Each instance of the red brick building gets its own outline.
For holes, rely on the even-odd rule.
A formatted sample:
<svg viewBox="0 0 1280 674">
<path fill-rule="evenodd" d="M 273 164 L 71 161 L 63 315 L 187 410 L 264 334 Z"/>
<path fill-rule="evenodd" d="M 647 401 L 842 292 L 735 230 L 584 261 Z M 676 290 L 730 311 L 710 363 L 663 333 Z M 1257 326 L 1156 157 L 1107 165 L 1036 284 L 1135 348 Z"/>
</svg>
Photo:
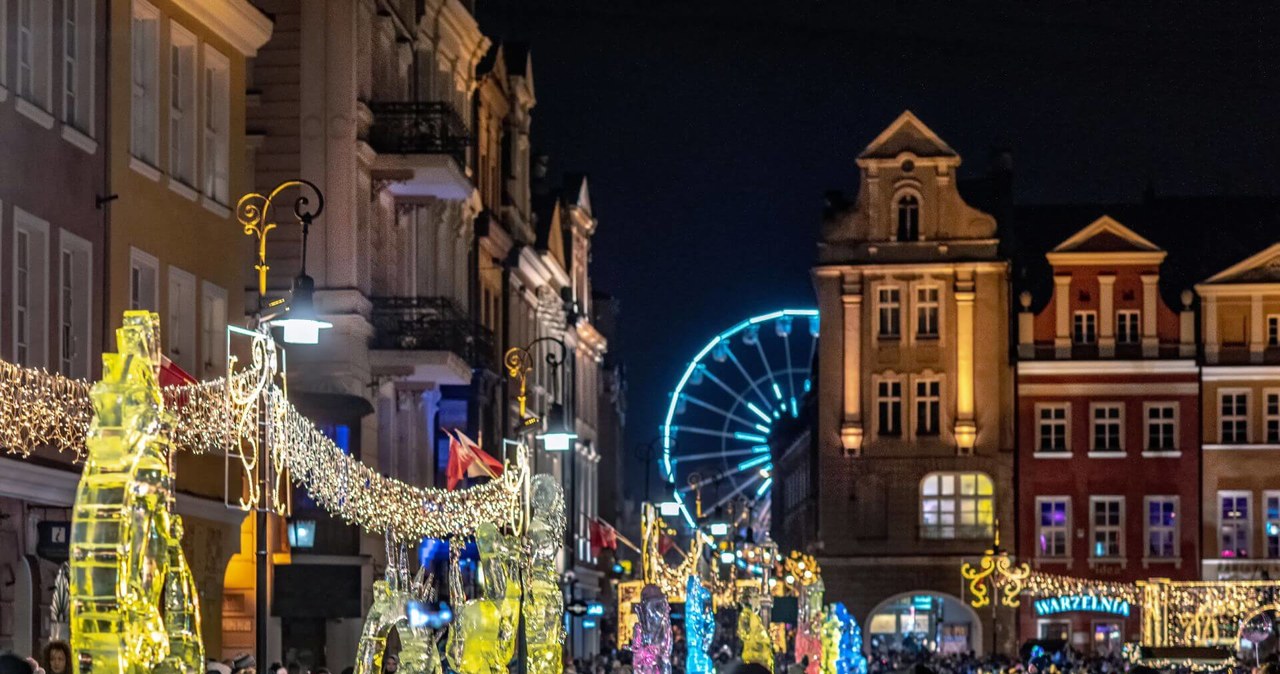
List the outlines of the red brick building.
<svg viewBox="0 0 1280 674">
<path fill-rule="evenodd" d="M 1018 451 L 1017 459 L 1018 557 L 1042 571 L 1103 580 L 1130 581 L 1152 577 L 1197 578 L 1199 551 L 1199 409 L 1193 314 L 1187 305 L 1177 312 L 1161 299 L 1159 282 L 1166 251 L 1105 215 L 1046 254 L 1053 272 L 1053 292 L 1039 299 L 1024 291 L 1020 298 L 1016 384 Z M 1139 637 L 1140 618 L 1111 604 L 1067 602 L 1024 602 L 1019 618 L 1021 638 L 1067 638 L 1077 650 L 1107 652 Z"/>
</svg>

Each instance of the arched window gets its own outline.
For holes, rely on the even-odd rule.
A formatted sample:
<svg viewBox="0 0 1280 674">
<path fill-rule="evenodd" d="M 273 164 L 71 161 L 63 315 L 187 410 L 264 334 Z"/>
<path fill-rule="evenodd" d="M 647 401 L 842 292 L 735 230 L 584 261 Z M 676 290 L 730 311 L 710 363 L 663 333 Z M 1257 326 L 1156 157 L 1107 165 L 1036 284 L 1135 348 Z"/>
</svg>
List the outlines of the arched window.
<svg viewBox="0 0 1280 674">
<path fill-rule="evenodd" d="M 919 239 L 919 200 L 913 194 L 905 194 L 898 199 L 896 204 L 897 222 L 897 241 L 914 241 Z"/>
<path fill-rule="evenodd" d="M 921 537 L 928 539 L 987 539 L 992 537 L 994 530 L 994 489 L 990 477 L 981 472 L 938 472 L 928 474 L 921 482 Z"/>
</svg>

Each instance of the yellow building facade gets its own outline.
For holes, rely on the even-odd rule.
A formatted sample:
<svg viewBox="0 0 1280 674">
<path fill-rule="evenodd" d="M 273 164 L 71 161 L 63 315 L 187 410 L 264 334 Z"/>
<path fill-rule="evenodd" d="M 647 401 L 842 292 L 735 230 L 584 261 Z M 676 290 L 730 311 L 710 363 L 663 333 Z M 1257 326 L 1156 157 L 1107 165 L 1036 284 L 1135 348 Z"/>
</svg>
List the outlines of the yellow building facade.
<svg viewBox="0 0 1280 674">
<path fill-rule="evenodd" d="M 163 354 L 197 379 L 212 379 L 225 374 L 226 324 L 244 324 L 244 282 L 251 269 L 249 242 L 234 218 L 234 204 L 251 185 L 246 166 L 246 62 L 271 35 L 272 22 L 246 0 L 129 0 L 109 4 L 111 30 L 107 143 L 109 155 L 106 320 L 115 326 L 126 309 L 147 309 L 160 313 Z M 180 511 L 184 516 L 187 534 L 184 543 L 201 596 L 205 645 L 209 653 L 220 654 L 222 639 L 222 590 L 227 562 L 241 547 L 239 528 L 243 514 L 224 508 L 222 457 L 181 454 L 177 469 Z"/>
<path fill-rule="evenodd" d="M 1280 244 L 1276 244 L 1198 284 L 1204 362 L 1201 373 L 1203 464 L 1202 472 L 1203 576 L 1206 580 L 1275 577 L 1280 573 L 1280 480 L 1276 480 L 1274 452 L 1280 449 Z"/>
</svg>

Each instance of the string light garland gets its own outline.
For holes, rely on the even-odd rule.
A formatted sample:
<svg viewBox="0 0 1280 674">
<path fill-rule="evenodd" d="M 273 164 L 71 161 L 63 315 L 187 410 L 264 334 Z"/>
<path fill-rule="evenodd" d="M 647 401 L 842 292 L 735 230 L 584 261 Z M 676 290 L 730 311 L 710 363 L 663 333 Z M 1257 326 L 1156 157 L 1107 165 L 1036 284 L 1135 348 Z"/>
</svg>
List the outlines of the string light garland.
<svg viewBox="0 0 1280 674">
<path fill-rule="evenodd" d="M 384 476 L 343 452 L 290 403 L 280 387 L 273 385 L 264 390 L 269 411 L 266 433 L 272 444 L 264 450 L 277 452 L 294 481 L 304 487 L 316 502 L 334 516 L 375 533 L 392 532 L 403 541 L 473 534 L 476 525 L 486 521 L 509 527 L 519 517 L 521 486 L 527 463 L 519 460 L 505 469 L 501 478 L 460 492 L 418 487 Z M 86 457 L 85 441 L 93 415 L 88 382 L 0 361 L 0 436 L 0 445 L 9 453 L 26 457 L 37 448 L 48 447 L 72 455 L 78 463 Z M 199 454 L 224 450 L 247 439 L 253 428 L 236 430 L 237 407 L 228 398 L 226 378 L 194 384 L 164 387 L 165 407 L 176 411 L 174 423 L 163 430 L 175 448 Z M 232 376 L 232 389 L 247 387 L 260 373 L 251 368 Z"/>
<path fill-rule="evenodd" d="M 1021 593 L 1033 597 L 1042 597 L 1076 595 L 1113 597 L 1123 599 L 1133 604 L 1142 604 L 1142 592 L 1136 583 L 1123 582 L 1100 581 L 1069 576 L 1032 571 L 1030 575 L 1024 582 L 1024 586 Z"/>
</svg>

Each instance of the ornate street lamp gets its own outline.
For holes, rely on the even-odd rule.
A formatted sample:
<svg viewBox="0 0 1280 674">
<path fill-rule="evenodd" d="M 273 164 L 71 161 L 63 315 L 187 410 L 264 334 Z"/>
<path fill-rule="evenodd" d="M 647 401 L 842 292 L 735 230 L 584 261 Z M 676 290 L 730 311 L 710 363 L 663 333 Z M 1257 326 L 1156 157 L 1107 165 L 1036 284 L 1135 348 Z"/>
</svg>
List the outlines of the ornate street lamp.
<svg viewBox="0 0 1280 674">
<path fill-rule="evenodd" d="M 519 381 L 519 392 L 517 396 L 522 428 L 529 428 L 539 423 L 540 418 L 527 412 L 527 376 L 533 369 L 533 357 L 531 351 L 538 343 L 549 342 L 559 346 L 559 354 L 549 350 L 544 360 L 551 369 L 554 378 L 565 361 L 568 354 L 567 346 L 562 339 L 551 337 L 542 337 L 523 347 L 514 347 L 508 350 L 504 356 L 504 363 L 510 377 Z M 552 403 L 548 411 L 548 426 L 544 432 L 536 435 L 536 439 L 543 440 L 544 451 L 555 452 L 569 451 L 573 440 L 577 438 L 569 414 L 568 407 L 561 403 Z"/>
<path fill-rule="evenodd" d="M 962 564 L 961 573 L 964 578 L 969 581 L 969 589 L 973 597 L 969 602 L 974 608 L 981 608 L 991 604 L 991 594 L 998 589 L 1000 596 L 1000 604 L 1007 607 L 1018 607 L 1020 603 L 1019 596 L 1032 571 L 1026 562 L 1016 566 L 1007 552 L 1000 547 L 998 519 L 995 525 L 993 545 L 991 549 L 986 550 L 977 568 L 966 562 Z M 990 577 L 989 588 L 987 581 Z"/>
<path fill-rule="evenodd" d="M 322 213 L 324 206 L 323 194 L 312 182 L 298 179 L 282 182 L 267 195 L 252 193 L 244 195 L 237 204 L 237 217 L 246 235 L 256 236 L 258 243 L 258 259 L 255 265 L 259 278 L 259 307 L 256 317 L 259 328 L 283 327 L 283 341 L 288 344 L 318 344 L 320 330 L 334 327 L 332 323 L 318 319 L 313 306 L 314 280 L 306 273 L 307 241 L 311 222 Z M 278 226 L 273 213 L 274 202 L 281 193 L 296 187 L 303 192 L 294 199 L 292 212 L 302 231 L 301 268 L 294 280 L 288 297 L 264 304 L 267 288 L 268 265 L 266 259 L 267 234 Z M 314 211 L 306 209 L 312 203 L 308 191 L 316 200 Z"/>
</svg>

